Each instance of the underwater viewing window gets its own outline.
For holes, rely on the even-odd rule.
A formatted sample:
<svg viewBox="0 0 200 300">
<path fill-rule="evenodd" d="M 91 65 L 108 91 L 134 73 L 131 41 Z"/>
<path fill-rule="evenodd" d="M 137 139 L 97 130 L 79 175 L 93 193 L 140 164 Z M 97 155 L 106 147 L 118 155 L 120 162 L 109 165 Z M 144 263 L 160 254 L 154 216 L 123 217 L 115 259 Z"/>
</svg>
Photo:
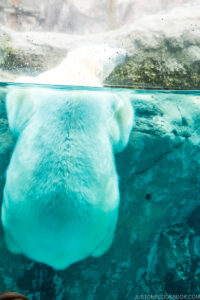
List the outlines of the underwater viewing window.
<svg viewBox="0 0 200 300">
<path fill-rule="evenodd" d="M 200 2 L 196 0 L 30 0 L 0 0 L 0 190 L 1 212 L 0 239 L 0 300 L 69 300 L 200 299 L 200 174 Z"/>
</svg>

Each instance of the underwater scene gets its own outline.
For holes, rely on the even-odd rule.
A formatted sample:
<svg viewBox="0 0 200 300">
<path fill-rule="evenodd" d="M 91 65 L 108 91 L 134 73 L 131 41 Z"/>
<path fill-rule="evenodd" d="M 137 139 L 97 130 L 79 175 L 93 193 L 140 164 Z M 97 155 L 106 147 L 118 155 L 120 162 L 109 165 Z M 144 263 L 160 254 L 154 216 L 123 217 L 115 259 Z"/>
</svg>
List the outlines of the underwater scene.
<svg viewBox="0 0 200 300">
<path fill-rule="evenodd" d="M 79 300 L 200 299 L 200 83 L 200 2 L 196 0 L 38 0 L 0 0 L 0 300 Z"/>
<path fill-rule="evenodd" d="M 109 299 L 142 299 L 151 295 L 198 295 L 199 289 L 200 243 L 199 214 L 200 208 L 199 195 L 200 179 L 199 175 L 200 161 L 200 111 L 199 107 L 200 91 L 171 91 L 141 90 L 24 84 L 10 84 L 2 83 L 1 88 L 0 137 L 1 141 L 0 154 L 1 171 L 0 176 L 2 209 L 1 218 L 2 222 L 0 252 L 0 289 L 22 292 L 30 299 Z M 126 106 L 114 105 L 122 99 Z"/>
</svg>

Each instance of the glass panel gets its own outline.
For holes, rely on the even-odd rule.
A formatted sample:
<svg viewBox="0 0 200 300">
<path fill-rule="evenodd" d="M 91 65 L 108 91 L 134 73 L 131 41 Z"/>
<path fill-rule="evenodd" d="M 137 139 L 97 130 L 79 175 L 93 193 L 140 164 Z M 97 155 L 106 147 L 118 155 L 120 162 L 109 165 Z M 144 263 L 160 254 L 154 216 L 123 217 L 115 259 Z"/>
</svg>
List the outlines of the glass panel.
<svg viewBox="0 0 200 300">
<path fill-rule="evenodd" d="M 199 89 L 200 1 L 184 0 L 42 0 L 0 0 L 0 190 L 1 212 L 0 239 L 0 292 L 12 291 L 24 294 L 30 300 L 85 300 L 179 299 L 197 299 L 199 295 L 200 236 L 199 217 L 200 209 L 199 196 L 200 132 Z M 20 295 L 0 294 L 0 300 L 20 299 Z"/>
</svg>

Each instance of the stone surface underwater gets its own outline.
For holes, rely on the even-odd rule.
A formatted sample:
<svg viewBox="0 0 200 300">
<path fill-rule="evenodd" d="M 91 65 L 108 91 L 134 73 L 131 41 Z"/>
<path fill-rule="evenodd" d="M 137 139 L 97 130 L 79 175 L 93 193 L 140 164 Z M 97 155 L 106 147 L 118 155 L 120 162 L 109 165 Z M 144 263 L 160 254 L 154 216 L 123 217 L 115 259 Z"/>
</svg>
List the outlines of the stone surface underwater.
<svg viewBox="0 0 200 300">
<path fill-rule="evenodd" d="M 2 227 L 0 229 L 0 291 L 14 291 L 24 294 L 31 300 L 93 299 L 97 300 L 106 299 L 113 300 L 124 299 L 146 299 L 141 297 L 151 295 L 172 295 L 170 299 L 183 295 L 187 297 L 200 294 L 200 227 L 199 223 L 200 205 L 199 189 L 200 185 L 200 91 L 133 90 L 129 89 L 93 88 L 80 88 L 89 93 L 97 92 L 102 93 L 105 89 L 110 93 L 119 94 L 130 98 L 135 112 L 135 125 L 132 131 L 127 149 L 114 157 L 119 177 L 120 195 L 119 217 L 113 243 L 110 249 L 102 256 L 98 258 L 90 257 L 69 267 L 62 271 L 57 271 L 50 267 L 30 260 L 24 256 L 11 254 L 5 246 L 4 235 Z M 9 131 L 5 105 L 5 100 L 9 84 L 3 83 L 0 88 L 0 190 L 2 202 L 6 170 L 16 142 Z M 56 93 L 69 91 L 78 87 L 56 86 L 48 86 Z M 19 84 L 11 84 L 12 88 L 20 89 L 28 91 L 37 87 L 33 85 Z M 38 89 L 44 90 L 46 86 L 37 86 Z"/>
</svg>

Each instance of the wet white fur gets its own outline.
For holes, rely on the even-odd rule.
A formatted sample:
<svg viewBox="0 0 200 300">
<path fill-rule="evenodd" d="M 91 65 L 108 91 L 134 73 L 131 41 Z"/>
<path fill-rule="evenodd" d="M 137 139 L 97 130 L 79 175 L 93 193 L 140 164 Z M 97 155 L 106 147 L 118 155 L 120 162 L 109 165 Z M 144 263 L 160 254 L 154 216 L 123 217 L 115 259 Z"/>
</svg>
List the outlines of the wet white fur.
<svg viewBox="0 0 200 300">
<path fill-rule="evenodd" d="M 10 128 L 17 140 L 7 172 L 2 209 L 2 221 L 5 232 L 7 245 L 10 250 L 15 253 L 22 253 L 34 260 L 45 263 L 57 269 L 63 269 L 89 256 L 99 256 L 106 252 L 112 243 L 117 221 L 119 202 L 118 178 L 114 160 L 114 153 L 121 151 L 126 147 L 133 124 L 133 111 L 129 99 L 124 95 L 112 93 L 108 91 L 73 91 L 32 88 L 28 89 L 12 88 L 8 94 L 7 99 L 7 109 Z M 108 61 L 101 62 L 101 57 L 90 57 L 89 50 L 84 52 L 77 50 L 71 53 L 62 66 L 46 72 L 37 78 L 46 79 L 49 84 L 56 81 L 50 76 L 59 76 L 58 68 L 62 69 L 61 78 L 63 84 L 68 84 L 70 76 L 70 70 L 65 68 L 70 57 L 76 57 L 82 60 L 84 54 L 89 60 L 88 65 L 101 63 L 106 73 L 108 68 L 107 64 L 112 63 L 112 55 Z M 83 70 L 80 82 L 89 85 L 95 82 L 101 84 L 96 74 L 89 74 L 86 66 L 86 77 Z M 114 54 L 118 49 L 110 49 L 116 62 Z M 79 85 L 76 75 L 73 80 Z"/>
<path fill-rule="evenodd" d="M 103 81 L 112 71 L 116 66 L 124 61 L 127 55 L 125 50 L 120 48 L 112 48 L 105 44 L 100 45 L 95 45 L 82 47 L 69 52 L 66 58 L 56 67 L 50 70 L 43 73 L 36 77 L 22 77 L 18 79 L 18 82 L 26 82 L 43 84 L 62 85 L 66 85 L 89 86 L 98 87 L 102 86 Z"/>
</svg>

